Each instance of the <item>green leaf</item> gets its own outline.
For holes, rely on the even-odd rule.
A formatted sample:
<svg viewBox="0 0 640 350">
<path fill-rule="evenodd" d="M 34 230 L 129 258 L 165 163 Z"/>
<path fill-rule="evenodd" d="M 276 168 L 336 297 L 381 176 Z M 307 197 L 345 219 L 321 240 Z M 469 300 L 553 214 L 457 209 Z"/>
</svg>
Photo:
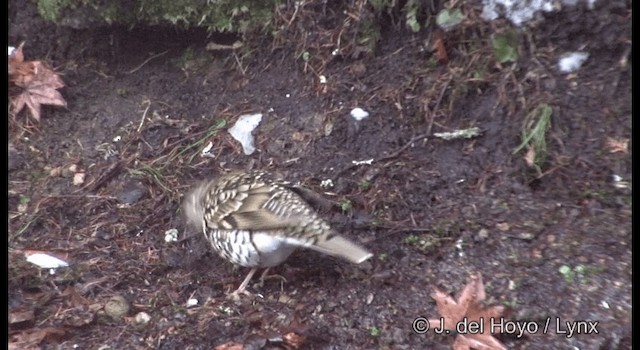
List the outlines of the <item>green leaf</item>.
<svg viewBox="0 0 640 350">
<path fill-rule="evenodd" d="M 496 58 L 500 63 L 511 62 L 516 62 L 518 59 L 518 35 L 516 31 L 511 30 L 506 32 L 494 35 L 492 39 L 492 44 Z"/>
<path fill-rule="evenodd" d="M 436 22 L 443 30 L 447 31 L 451 29 L 460 23 L 465 18 L 460 9 L 444 9 L 437 15 Z"/>
<path fill-rule="evenodd" d="M 421 27 L 420 24 L 417 19 L 417 8 L 412 8 L 407 10 L 407 24 L 413 32 L 419 32 Z"/>
</svg>

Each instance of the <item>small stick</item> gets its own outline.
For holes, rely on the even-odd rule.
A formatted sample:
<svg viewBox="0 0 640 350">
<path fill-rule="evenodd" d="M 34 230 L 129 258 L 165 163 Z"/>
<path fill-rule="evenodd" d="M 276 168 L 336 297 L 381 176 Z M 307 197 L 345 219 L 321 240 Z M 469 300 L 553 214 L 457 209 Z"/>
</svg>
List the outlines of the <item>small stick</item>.
<svg viewBox="0 0 640 350">
<path fill-rule="evenodd" d="M 131 74 L 134 73 L 140 69 L 150 61 L 165 54 L 169 52 L 171 50 L 167 50 L 163 52 L 152 56 L 147 59 L 138 66 L 135 68 L 127 72 L 127 74 Z"/>
<path fill-rule="evenodd" d="M 414 143 L 430 136 L 430 134 L 422 134 L 412 138 L 411 140 L 394 152 L 392 154 L 375 159 L 373 163 L 379 162 L 395 158 L 397 157 Z M 339 177 L 346 172 L 351 169 L 359 165 L 360 164 L 351 164 L 344 169 L 338 173 L 336 177 Z"/>
</svg>

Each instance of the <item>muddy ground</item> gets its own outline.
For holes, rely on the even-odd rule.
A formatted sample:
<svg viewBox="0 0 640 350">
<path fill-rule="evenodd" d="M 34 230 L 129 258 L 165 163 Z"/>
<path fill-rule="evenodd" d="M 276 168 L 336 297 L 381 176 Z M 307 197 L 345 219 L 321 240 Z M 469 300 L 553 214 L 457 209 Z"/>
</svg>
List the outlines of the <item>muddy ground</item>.
<svg viewBox="0 0 640 350">
<path fill-rule="evenodd" d="M 68 108 L 45 107 L 40 124 L 29 120 L 25 113 L 9 117 L 9 335 L 14 348 L 109 349 L 191 349 L 236 348 L 363 349 L 449 349 L 456 336 L 414 333 L 411 323 L 418 317 L 436 318 L 438 314 L 431 293 L 436 287 L 453 294 L 462 289 L 471 274 L 482 273 L 488 303 L 509 306 L 509 320 L 551 325 L 547 333 L 496 336 L 510 349 L 631 349 L 631 146 L 623 147 L 631 135 L 631 1 L 598 1 L 593 11 L 580 6 L 544 16 L 542 23 L 521 32 L 519 64 L 496 64 L 489 40 L 491 34 L 509 27 L 507 22 L 486 23 L 478 18 L 479 8 L 467 7 L 466 12 L 475 14 L 456 31 L 438 34 L 448 54 L 444 59 L 431 48 L 437 34 L 428 27 L 417 34 L 388 22 L 374 53 L 303 61 L 295 41 L 276 42 L 265 36 L 245 44 L 253 50 L 205 51 L 208 42 L 231 44 L 237 38 L 209 36 L 204 32 L 157 28 L 70 30 L 41 21 L 31 1 L 9 3 L 9 44 L 16 46 L 25 39 L 25 58 L 49 61 L 62 75 Z M 255 295 L 235 302 L 224 297 L 243 280 L 247 269 L 235 268 L 209 251 L 203 237 L 186 226 L 180 212 L 180 198 L 196 182 L 233 169 L 264 169 L 309 187 L 337 204 L 323 215 L 341 232 L 375 252 L 374 258 L 358 266 L 303 250 L 272 271 L 286 278 L 248 287 Z M 516 154 L 526 116 L 542 103 L 552 107 L 551 127 L 546 135 L 548 154 L 539 172 L 526 164 L 524 151 Z M 255 134 L 258 151 L 248 157 L 225 130 L 241 115 L 254 111 L 265 115 Z M 28 250 L 48 251 L 72 263 L 52 274 L 24 261 Z M 578 72 L 564 75 L 555 68 L 561 53 L 577 50 L 589 51 L 590 57 Z M 444 140 L 432 136 L 436 133 L 478 126 L 482 135 L 470 139 Z M 596 332 L 567 337 L 566 322 L 597 321 Z M 370 111 L 370 117 L 356 123 L 348 114 L 354 106 Z M 165 242 L 165 231 L 174 228 L 180 233 L 178 242 Z M 110 309 L 123 303 L 130 306 L 120 319 Z M 201 149 L 211 142 L 213 157 L 201 157 Z M 73 185 L 74 173 L 86 173 L 84 183 Z M 325 179 L 332 179 L 334 187 L 321 187 Z M 188 299 L 198 299 L 198 305 L 187 307 Z M 373 164 L 352 164 L 370 158 Z"/>
</svg>

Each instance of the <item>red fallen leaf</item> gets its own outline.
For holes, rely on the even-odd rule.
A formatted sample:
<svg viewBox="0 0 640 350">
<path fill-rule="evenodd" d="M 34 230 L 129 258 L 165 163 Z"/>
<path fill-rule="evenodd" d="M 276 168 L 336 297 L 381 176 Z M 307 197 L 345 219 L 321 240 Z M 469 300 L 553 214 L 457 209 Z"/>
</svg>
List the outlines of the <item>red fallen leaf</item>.
<svg viewBox="0 0 640 350">
<path fill-rule="evenodd" d="M 24 42 L 9 56 L 9 62 L 8 66 L 10 90 L 10 105 L 12 114 L 17 114 L 26 106 L 33 118 L 39 121 L 41 116 L 41 105 L 50 105 L 66 107 L 66 102 L 62 96 L 57 90 L 64 87 L 64 83 L 61 79 L 49 65 L 41 61 L 30 61 L 24 62 L 24 56 L 22 50 Z"/>
<path fill-rule="evenodd" d="M 491 319 L 495 320 L 503 316 L 506 310 L 504 306 L 500 306 L 484 307 L 481 303 L 486 297 L 481 275 L 477 274 L 472 276 L 467 284 L 459 295 L 457 301 L 446 293 L 436 289 L 431 295 L 435 299 L 438 311 L 443 318 L 444 328 L 448 330 L 456 330 L 456 324 L 466 318 L 466 322 L 483 322 L 483 328 L 486 333 L 463 334 L 458 334 L 453 345 L 453 350 L 467 350 L 471 349 L 490 350 L 506 350 L 506 347 L 491 334 L 496 330 L 489 329 Z M 443 326 L 440 319 L 430 319 L 429 322 L 435 325 L 439 328 Z"/>
<path fill-rule="evenodd" d="M 459 334 L 454 342 L 453 346 L 452 346 L 454 350 L 466 350 L 470 349 L 489 350 L 506 350 L 507 348 L 495 338 L 489 334 L 475 334 L 469 335 Z"/>
<path fill-rule="evenodd" d="M 436 32 L 434 41 L 433 42 L 432 46 L 435 51 L 435 55 L 439 62 L 443 64 L 445 64 L 449 61 L 445 45 L 444 44 L 444 40 L 441 33 L 437 32 Z"/>
</svg>

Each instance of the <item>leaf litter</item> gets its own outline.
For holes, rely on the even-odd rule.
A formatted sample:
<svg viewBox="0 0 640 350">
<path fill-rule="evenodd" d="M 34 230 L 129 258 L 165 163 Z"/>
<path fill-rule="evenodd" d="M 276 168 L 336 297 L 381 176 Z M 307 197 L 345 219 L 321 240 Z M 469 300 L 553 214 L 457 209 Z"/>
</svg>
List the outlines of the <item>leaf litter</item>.
<svg viewBox="0 0 640 350">
<path fill-rule="evenodd" d="M 429 323 L 441 329 L 452 330 L 456 331 L 456 326 L 461 322 L 465 321 L 469 323 L 474 322 L 482 325 L 482 328 L 485 332 L 458 334 L 453 345 L 453 349 L 458 350 L 478 349 L 487 350 L 506 350 L 505 346 L 492 335 L 498 329 L 490 329 L 491 319 L 495 320 L 503 316 L 506 312 L 506 307 L 501 305 L 486 307 L 481 304 L 486 297 L 481 275 L 479 273 L 471 276 L 468 282 L 455 301 L 449 294 L 437 289 L 430 295 L 435 299 L 438 311 L 441 316 L 439 319 L 430 319 Z"/>
<path fill-rule="evenodd" d="M 10 110 L 12 114 L 18 115 L 26 106 L 31 115 L 36 121 L 40 121 L 41 117 L 41 105 L 49 105 L 66 107 L 67 103 L 58 90 L 66 85 L 60 77 L 46 62 L 40 61 L 24 61 L 23 47 L 24 42 L 9 55 L 8 62 L 9 87 L 10 103 Z"/>
</svg>

